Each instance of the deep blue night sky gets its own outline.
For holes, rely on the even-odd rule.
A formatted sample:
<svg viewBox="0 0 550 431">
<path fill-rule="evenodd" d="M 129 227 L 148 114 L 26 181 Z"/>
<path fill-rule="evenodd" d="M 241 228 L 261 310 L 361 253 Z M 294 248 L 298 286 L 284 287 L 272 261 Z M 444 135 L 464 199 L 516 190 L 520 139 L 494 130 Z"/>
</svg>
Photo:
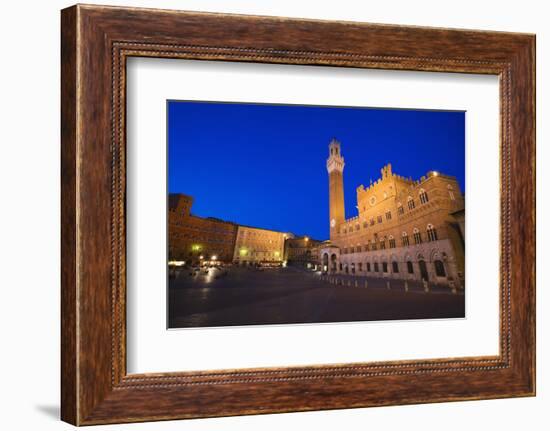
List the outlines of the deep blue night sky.
<svg viewBox="0 0 550 431">
<path fill-rule="evenodd" d="M 212 216 L 242 224 L 308 235 L 317 239 L 328 239 L 329 228 L 328 211 L 328 175 L 326 169 L 329 142 L 333 136 L 340 140 L 345 161 L 344 178 L 346 217 L 356 216 L 356 188 L 379 178 L 382 165 L 390 162 L 395 173 L 416 179 L 433 169 L 456 177 L 464 193 L 465 139 L 465 112 L 458 112 L 278 105 L 211 103 L 168 101 L 168 187 L 170 193 L 184 193 L 195 197 L 192 213 L 201 216 Z"/>
</svg>

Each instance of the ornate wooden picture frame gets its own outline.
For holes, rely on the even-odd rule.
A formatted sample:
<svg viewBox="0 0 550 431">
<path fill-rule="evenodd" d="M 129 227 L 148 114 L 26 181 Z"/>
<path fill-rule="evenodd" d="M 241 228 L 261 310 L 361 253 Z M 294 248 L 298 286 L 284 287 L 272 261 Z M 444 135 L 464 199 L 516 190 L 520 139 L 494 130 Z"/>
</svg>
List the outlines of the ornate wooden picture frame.
<svg viewBox="0 0 550 431">
<path fill-rule="evenodd" d="M 528 396 L 535 395 L 535 39 L 534 35 L 354 23 L 78 5 L 62 11 L 61 45 L 62 53 L 62 151 L 62 323 L 61 416 L 64 421 L 79 425 L 205 417 Z M 306 65 L 325 65 L 358 68 L 491 74 L 500 77 L 501 218 L 500 227 L 500 355 L 494 356 L 274 368 L 144 374 L 126 373 L 126 262 L 125 258 L 126 60 L 131 56 Z"/>
</svg>

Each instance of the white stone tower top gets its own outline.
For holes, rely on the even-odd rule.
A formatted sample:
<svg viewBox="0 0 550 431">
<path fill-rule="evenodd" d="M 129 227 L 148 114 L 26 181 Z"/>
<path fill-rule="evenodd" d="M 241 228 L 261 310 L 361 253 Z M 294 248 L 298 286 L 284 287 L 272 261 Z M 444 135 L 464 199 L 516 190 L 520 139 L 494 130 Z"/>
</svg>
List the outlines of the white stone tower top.
<svg viewBox="0 0 550 431">
<path fill-rule="evenodd" d="M 335 171 L 343 172 L 345 164 L 344 159 L 341 155 L 340 143 L 337 139 L 333 138 L 332 139 L 329 145 L 329 157 L 327 160 L 327 170 L 329 174 Z"/>
</svg>

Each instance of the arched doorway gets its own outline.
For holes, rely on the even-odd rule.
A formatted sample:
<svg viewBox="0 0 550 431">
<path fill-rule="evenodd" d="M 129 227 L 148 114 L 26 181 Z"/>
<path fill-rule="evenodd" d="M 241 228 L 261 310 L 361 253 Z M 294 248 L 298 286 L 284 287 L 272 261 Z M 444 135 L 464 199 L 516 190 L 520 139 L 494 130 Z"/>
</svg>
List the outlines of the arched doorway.
<svg viewBox="0 0 550 431">
<path fill-rule="evenodd" d="M 337 258 L 336 254 L 332 254 L 330 259 L 331 261 L 331 271 L 332 273 L 336 273 L 337 271 Z"/>
<path fill-rule="evenodd" d="M 424 260 L 419 260 L 418 262 L 420 271 L 421 279 L 428 281 L 429 279 L 426 263 Z"/>
<path fill-rule="evenodd" d="M 323 273 L 327 273 L 329 269 L 329 258 L 328 253 L 324 253 L 323 255 L 322 264 L 323 265 L 322 270 Z"/>
<path fill-rule="evenodd" d="M 435 260 L 434 263 L 435 272 L 437 277 L 445 277 L 446 275 L 446 273 L 443 262 L 440 260 Z"/>
</svg>

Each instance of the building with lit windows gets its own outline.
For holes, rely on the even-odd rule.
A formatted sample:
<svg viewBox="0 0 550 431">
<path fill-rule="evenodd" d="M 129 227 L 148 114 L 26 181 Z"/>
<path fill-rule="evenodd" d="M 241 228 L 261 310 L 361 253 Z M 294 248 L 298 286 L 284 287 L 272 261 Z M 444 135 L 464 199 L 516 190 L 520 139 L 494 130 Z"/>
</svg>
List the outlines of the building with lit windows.
<svg viewBox="0 0 550 431">
<path fill-rule="evenodd" d="M 464 198 L 456 178 L 433 170 L 417 180 L 397 175 L 389 164 L 381 168 L 381 177 L 367 187 L 360 185 L 356 190 L 358 215 L 346 218 L 344 200 L 343 174 L 345 165 L 340 142 L 333 138 L 329 145 L 329 156 L 326 164 L 329 178 L 329 209 L 330 243 L 320 250 L 323 270 L 330 273 L 339 273 L 404 280 L 424 280 L 439 284 L 448 284 L 453 280 L 457 286 L 464 286 Z"/>
<path fill-rule="evenodd" d="M 191 214 L 191 209 L 193 202 L 193 197 L 182 194 L 170 194 L 168 201 L 168 231 L 169 239 L 168 243 L 169 261 L 184 261 L 191 264 L 206 261 L 231 262 L 233 257 L 236 236 L 238 226 L 234 223 L 210 217 L 199 217 Z"/>
<path fill-rule="evenodd" d="M 319 252 L 323 242 L 306 236 L 300 236 L 298 237 L 290 238 L 286 239 L 284 257 L 288 265 L 316 269 L 320 264 L 320 259 Z"/>
<path fill-rule="evenodd" d="M 284 258 L 284 250 L 285 240 L 290 234 L 276 231 L 253 227 L 239 225 L 237 233 L 233 258 L 233 263 L 241 265 L 254 265 L 258 264 L 278 266 L 283 264 Z"/>
<path fill-rule="evenodd" d="M 168 213 L 169 261 L 184 262 L 191 264 L 203 262 L 211 262 L 234 263 L 244 265 L 253 265 L 258 264 L 278 266 L 284 262 L 284 250 L 285 240 L 294 237 L 291 233 L 280 232 L 256 227 L 245 226 L 211 217 L 201 217 L 191 214 L 193 197 L 183 194 L 170 194 L 168 201 Z"/>
</svg>

